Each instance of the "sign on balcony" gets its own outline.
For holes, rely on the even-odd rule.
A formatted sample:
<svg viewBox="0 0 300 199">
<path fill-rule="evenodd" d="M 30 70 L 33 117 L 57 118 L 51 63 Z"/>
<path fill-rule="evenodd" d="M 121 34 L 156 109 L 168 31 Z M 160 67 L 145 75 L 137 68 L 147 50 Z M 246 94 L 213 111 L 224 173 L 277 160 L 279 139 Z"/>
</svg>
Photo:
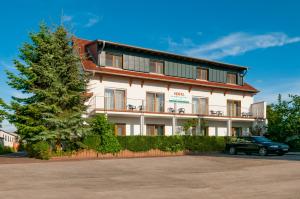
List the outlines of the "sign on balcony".
<svg viewBox="0 0 300 199">
<path fill-rule="evenodd" d="M 186 93 L 180 92 L 175 92 L 171 94 L 169 100 L 169 102 L 178 103 L 190 103 L 188 97 L 184 94 Z"/>
</svg>

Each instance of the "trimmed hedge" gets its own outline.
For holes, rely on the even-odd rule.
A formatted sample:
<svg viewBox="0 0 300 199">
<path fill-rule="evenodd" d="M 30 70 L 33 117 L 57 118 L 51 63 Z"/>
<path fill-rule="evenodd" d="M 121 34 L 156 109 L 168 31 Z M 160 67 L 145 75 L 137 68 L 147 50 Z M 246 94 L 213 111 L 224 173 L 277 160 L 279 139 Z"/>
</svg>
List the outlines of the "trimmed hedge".
<svg viewBox="0 0 300 199">
<path fill-rule="evenodd" d="M 183 151 L 185 150 L 195 152 L 204 152 L 223 151 L 226 143 L 230 138 L 226 137 L 204 136 L 118 136 L 118 140 L 123 150 L 127 149 L 128 150 L 136 152 L 141 151 L 148 151 L 152 149 L 158 149 L 162 151 L 167 151 L 172 152 Z"/>
</svg>

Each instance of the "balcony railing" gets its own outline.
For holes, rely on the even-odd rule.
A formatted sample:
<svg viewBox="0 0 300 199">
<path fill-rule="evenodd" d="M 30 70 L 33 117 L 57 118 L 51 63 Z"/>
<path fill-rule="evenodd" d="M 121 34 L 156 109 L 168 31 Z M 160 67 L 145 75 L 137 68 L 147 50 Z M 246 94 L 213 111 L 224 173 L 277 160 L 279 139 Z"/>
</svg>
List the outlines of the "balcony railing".
<svg viewBox="0 0 300 199">
<path fill-rule="evenodd" d="M 231 117 L 256 118 L 265 118 L 265 103 L 261 104 L 256 103 L 248 107 L 240 107 L 236 106 L 232 107 L 217 105 L 198 104 L 190 103 L 177 103 L 159 100 L 147 100 L 128 98 L 116 97 L 112 97 L 94 96 L 90 99 L 87 112 L 91 113 L 95 111 L 113 111 L 142 112 L 151 113 L 174 114 L 184 114 L 209 116 L 224 117 L 222 116 Z"/>
</svg>

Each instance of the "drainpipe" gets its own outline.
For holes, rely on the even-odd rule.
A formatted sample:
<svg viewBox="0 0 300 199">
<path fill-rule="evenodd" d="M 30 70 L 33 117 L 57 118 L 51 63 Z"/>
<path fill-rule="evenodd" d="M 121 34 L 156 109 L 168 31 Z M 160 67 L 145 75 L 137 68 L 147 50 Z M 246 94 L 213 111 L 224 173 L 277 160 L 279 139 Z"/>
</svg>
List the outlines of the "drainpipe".
<svg viewBox="0 0 300 199">
<path fill-rule="evenodd" d="M 100 56 L 105 47 L 105 43 L 106 45 L 105 41 L 102 41 L 102 46 L 100 50 L 99 52 L 98 50 L 98 62 L 100 63 L 96 63 L 100 66 L 101 64 L 101 56 Z"/>
</svg>

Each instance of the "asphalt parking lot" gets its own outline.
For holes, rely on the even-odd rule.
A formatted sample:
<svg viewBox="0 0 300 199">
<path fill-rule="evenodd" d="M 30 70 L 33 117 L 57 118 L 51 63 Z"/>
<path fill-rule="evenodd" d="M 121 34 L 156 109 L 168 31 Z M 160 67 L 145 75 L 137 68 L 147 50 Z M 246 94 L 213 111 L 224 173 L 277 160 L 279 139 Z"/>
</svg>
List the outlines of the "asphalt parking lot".
<svg viewBox="0 0 300 199">
<path fill-rule="evenodd" d="M 300 199 L 300 156 L 296 154 L 286 155 L 281 157 L 275 156 L 260 157 L 255 155 L 249 156 L 242 155 L 232 156 L 221 154 L 211 154 L 209 155 L 171 157 L 159 158 L 96 160 L 68 161 L 43 161 L 25 158 L 0 157 L 1 184 L 0 189 L 0 198 L 10 199 L 21 198 L 41 199 L 46 198 L 119 198 L 141 198 L 145 199 L 152 198 L 173 198 L 238 199 L 245 198 Z"/>
</svg>

